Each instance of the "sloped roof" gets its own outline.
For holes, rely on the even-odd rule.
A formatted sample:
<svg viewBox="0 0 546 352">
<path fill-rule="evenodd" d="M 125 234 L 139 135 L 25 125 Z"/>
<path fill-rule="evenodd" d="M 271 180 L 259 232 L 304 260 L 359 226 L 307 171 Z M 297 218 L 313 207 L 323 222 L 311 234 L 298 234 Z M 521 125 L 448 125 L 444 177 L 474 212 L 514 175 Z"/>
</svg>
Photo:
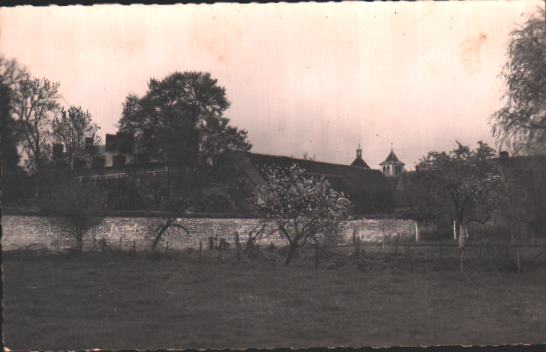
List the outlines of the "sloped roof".
<svg viewBox="0 0 546 352">
<path fill-rule="evenodd" d="M 398 158 L 392 149 L 391 150 L 389 154 L 385 160 L 379 165 L 382 165 L 386 163 L 402 163 Z"/>
<path fill-rule="evenodd" d="M 375 170 L 345 165 L 335 164 L 310 160 L 298 159 L 290 157 L 251 153 L 249 152 L 238 152 L 233 154 L 239 161 L 239 166 L 248 165 L 243 169 L 248 169 L 249 164 L 253 165 L 252 170 L 245 170 L 245 173 L 254 175 L 258 173 L 264 176 L 264 167 L 270 167 L 287 168 L 294 164 L 299 166 L 312 176 L 324 176 L 329 180 L 333 188 L 349 195 L 357 195 L 363 192 L 370 193 L 376 193 L 390 190 L 391 186 L 388 180 L 379 170 Z M 250 161 L 246 164 L 244 160 Z"/>
<path fill-rule="evenodd" d="M 370 168 L 367 164 L 361 157 L 357 157 L 351 164 L 352 167 L 358 167 L 363 168 L 370 169 Z"/>
</svg>

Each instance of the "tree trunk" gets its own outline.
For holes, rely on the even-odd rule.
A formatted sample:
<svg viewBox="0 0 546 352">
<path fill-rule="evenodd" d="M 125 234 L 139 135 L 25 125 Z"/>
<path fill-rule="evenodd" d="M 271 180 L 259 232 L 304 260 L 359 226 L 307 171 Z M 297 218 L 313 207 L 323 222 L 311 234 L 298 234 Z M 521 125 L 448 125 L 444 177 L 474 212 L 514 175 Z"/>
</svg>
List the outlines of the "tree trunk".
<svg viewBox="0 0 546 352">
<path fill-rule="evenodd" d="M 78 231 L 76 234 L 76 251 L 79 255 L 80 254 L 83 252 L 83 234 Z"/>
<path fill-rule="evenodd" d="M 295 242 L 294 242 L 289 245 L 289 250 L 284 264 L 288 266 L 295 255 L 297 251 L 298 247 L 297 243 Z"/>
</svg>

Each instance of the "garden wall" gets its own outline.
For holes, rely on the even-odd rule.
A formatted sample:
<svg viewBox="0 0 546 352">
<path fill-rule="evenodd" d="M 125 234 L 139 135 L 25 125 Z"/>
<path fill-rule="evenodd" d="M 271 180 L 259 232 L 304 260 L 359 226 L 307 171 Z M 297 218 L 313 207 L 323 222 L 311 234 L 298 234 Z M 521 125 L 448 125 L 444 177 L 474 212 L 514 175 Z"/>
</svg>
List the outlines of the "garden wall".
<svg viewBox="0 0 546 352">
<path fill-rule="evenodd" d="M 2 221 L 3 233 L 1 242 L 3 250 L 45 248 L 55 251 L 73 247 L 74 241 L 70 234 L 70 228 L 61 219 L 37 215 L 2 215 Z M 154 229 L 163 222 L 161 218 L 153 217 L 122 217 L 112 216 L 105 218 L 85 235 L 84 250 L 98 249 L 102 241 L 107 244 L 110 248 L 128 250 L 134 248 L 138 250 L 149 249 L 153 240 Z M 208 245 L 208 240 L 210 236 L 233 243 L 235 231 L 239 233 L 242 243 L 244 243 L 250 231 L 259 223 L 260 219 L 222 218 L 184 218 L 177 221 L 190 231 L 189 237 L 181 228 L 170 228 L 160 243 L 160 247 L 167 246 L 172 249 L 198 248 L 200 239 L 204 247 Z M 380 241 L 398 236 L 414 238 L 415 234 L 415 223 L 411 220 L 387 219 L 365 219 L 351 221 L 345 224 L 344 241 L 351 242 L 353 228 L 364 241 Z M 269 244 L 284 245 L 284 241 L 278 234 L 274 233 L 262 240 L 259 244 Z"/>
</svg>

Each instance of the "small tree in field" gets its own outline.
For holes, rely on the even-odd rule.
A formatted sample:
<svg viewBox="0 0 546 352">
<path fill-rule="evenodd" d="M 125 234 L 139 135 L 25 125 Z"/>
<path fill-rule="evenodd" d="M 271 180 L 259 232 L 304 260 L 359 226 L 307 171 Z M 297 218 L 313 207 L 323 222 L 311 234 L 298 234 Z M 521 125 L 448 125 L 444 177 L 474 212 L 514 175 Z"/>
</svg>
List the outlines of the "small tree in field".
<svg viewBox="0 0 546 352">
<path fill-rule="evenodd" d="M 83 244 L 84 236 L 87 230 L 98 224 L 102 219 L 101 213 L 104 208 L 105 198 L 101 189 L 89 182 L 84 182 L 73 179 L 65 182 L 60 182 L 52 187 L 50 195 L 44 205 L 46 210 L 51 214 L 62 218 L 70 226 L 72 235 L 76 242 L 75 251 L 80 254 L 83 250 Z"/>
<path fill-rule="evenodd" d="M 478 142 L 478 147 L 474 150 L 457 142 L 457 148 L 449 152 L 430 152 L 417 164 L 417 171 L 405 177 L 405 190 L 402 195 L 410 206 L 413 216 L 419 220 L 433 219 L 450 220 L 455 220 L 457 225 L 456 232 L 459 238 L 460 231 L 464 229 L 466 225 L 473 222 L 484 223 L 490 219 L 494 212 L 499 200 L 498 193 L 500 178 L 498 163 L 493 161 L 496 152 L 485 143 Z"/>
<path fill-rule="evenodd" d="M 294 165 L 287 169 L 269 169 L 266 176 L 266 182 L 255 190 L 253 202 L 256 208 L 288 242 L 289 250 L 284 264 L 289 265 L 298 249 L 309 243 L 317 244 L 329 236 L 336 236 L 343 221 L 347 219 L 351 205 L 350 201 L 340 193 L 332 189 L 328 181 L 323 177 L 313 177 L 305 175 L 305 171 L 296 165 Z"/>
</svg>

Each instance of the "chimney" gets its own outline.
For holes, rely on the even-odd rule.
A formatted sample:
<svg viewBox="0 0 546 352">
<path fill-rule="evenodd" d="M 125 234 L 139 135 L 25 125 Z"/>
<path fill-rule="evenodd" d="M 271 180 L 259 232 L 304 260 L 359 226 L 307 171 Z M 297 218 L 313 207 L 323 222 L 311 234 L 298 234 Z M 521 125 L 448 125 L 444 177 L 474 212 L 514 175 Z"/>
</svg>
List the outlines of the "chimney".
<svg viewBox="0 0 546 352">
<path fill-rule="evenodd" d="M 112 134 L 106 134 L 106 140 L 105 149 L 108 151 L 115 151 L 117 146 L 116 143 L 116 135 Z"/>
<path fill-rule="evenodd" d="M 363 158 L 362 157 L 362 150 L 360 146 L 360 143 L 359 143 L 357 148 L 356 151 L 356 157 L 359 159 Z"/>
</svg>

